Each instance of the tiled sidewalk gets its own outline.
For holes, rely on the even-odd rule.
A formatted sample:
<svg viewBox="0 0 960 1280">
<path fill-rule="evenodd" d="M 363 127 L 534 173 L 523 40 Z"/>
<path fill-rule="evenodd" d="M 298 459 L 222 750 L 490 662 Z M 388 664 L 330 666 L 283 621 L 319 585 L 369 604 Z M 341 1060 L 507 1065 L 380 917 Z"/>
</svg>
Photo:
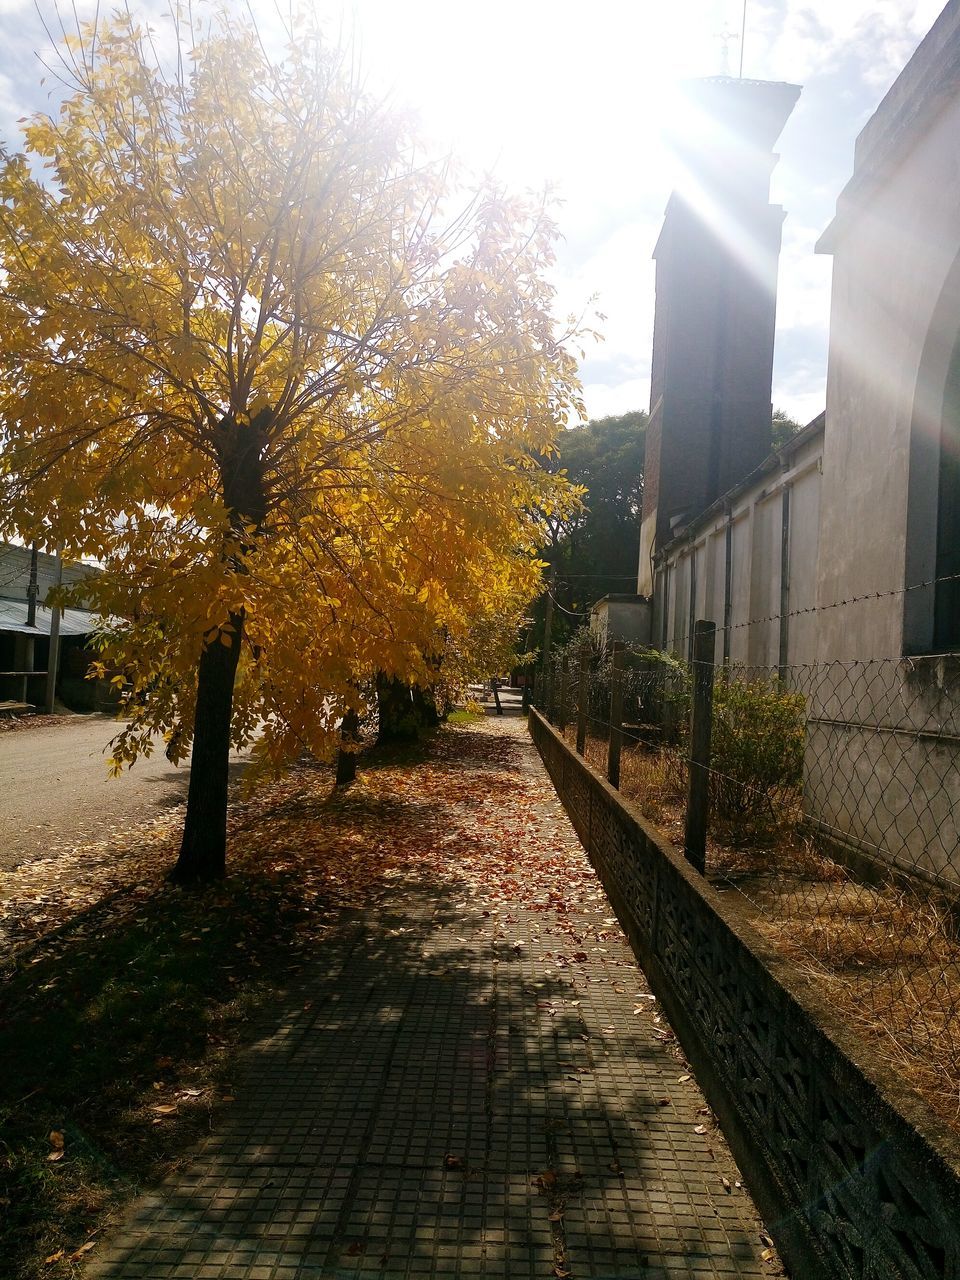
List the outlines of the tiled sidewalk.
<svg viewBox="0 0 960 1280">
<path fill-rule="evenodd" d="M 583 947 L 567 958 L 537 903 L 493 904 L 475 882 L 410 880 L 372 912 L 344 919 L 331 943 L 243 1059 L 229 1121 L 205 1143 L 185 1172 L 136 1204 L 122 1229 L 99 1248 L 84 1275 L 113 1280 L 318 1280 L 337 1277 L 637 1277 L 754 1277 L 780 1274 L 734 1164 L 617 928 L 520 721 L 494 718 L 474 733 L 502 738 L 502 796 L 493 791 L 481 815 L 458 795 L 456 761 L 451 761 L 449 793 L 436 797 L 454 870 L 459 840 L 473 844 L 524 810 L 516 862 L 547 845 L 567 864 L 575 898 L 564 916 L 563 948 Z M 458 749 L 469 753 L 470 736 L 461 730 Z"/>
</svg>

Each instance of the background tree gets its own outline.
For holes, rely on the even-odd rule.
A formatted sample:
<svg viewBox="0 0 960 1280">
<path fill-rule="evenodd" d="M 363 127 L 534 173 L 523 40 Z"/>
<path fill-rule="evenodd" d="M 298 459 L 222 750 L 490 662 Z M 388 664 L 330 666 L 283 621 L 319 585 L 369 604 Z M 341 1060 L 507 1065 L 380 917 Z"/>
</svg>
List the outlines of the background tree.
<svg viewBox="0 0 960 1280">
<path fill-rule="evenodd" d="M 774 450 L 781 448 L 786 443 L 798 432 L 802 429 L 802 424 L 788 414 L 784 409 L 774 409 L 772 416 L 772 434 L 771 443 Z"/>
<path fill-rule="evenodd" d="M 203 28 L 176 18 L 172 51 L 158 58 L 151 35 L 128 14 L 82 32 L 63 51 L 67 94 L 56 115 L 37 115 L 25 127 L 25 154 L 5 154 L 0 172 L 0 423 L 0 531 L 100 560 L 93 603 L 111 623 L 103 635 L 103 665 L 122 685 L 131 719 L 113 745 L 118 769 L 165 735 L 173 759 L 193 748 L 186 820 L 176 877 L 184 882 L 224 873 L 228 746 L 256 742 L 262 766 L 278 768 L 306 746 L 321 755 L 337 748 L 340 721 L 381 673 L 410 682 L 425 679 L 438 636 L 465 636 L 492 571 L 536 590 L 537 504 L 563 504 L 564 483 L 529 460 L 552 449 L 559 426 L 579 410 L 575 368 L 551 320 L 552 291 L 544 279 L 556 230 L 541 203 L 512 200 L 489 186 L 449 215 L 449 171 L 420 158 L 403 122 L 360 93 L 348 68 L 308 22 L 295 21 L 284 61 L 272 61 L 252 25 L 220 11 Z"/>
<path fill-rule="evenodd" d="M 563 471 L 571 482 L 582 489 L 582 504 L 543 518 L 548 542 L 543 558 L 556 570 L 555 604 L 552 622 L 552 643 L 561 644 L 586 620 L 592 605 L 606 594 L 634 592 L 636 581 L 647 413 L 635 411 L 622 415 L 605 417 L 565 432 L 559 439 L 559 455 L 544 462 L 548 470 Z M 778 450 L 803 427 L 783 409 L 773 410 L 771 447 Z M 526 635 L 529 646 L 542 646 L 546 598 L 543 594 L 532 609 L 534 623 Z"/>
<path fill-rule="evenodd" d="M 563 472 L 571 483 L 582 489 L 581 505 L 543 516 L 548 542 L 542 557 L 556 570 L 555 607 L 552 626 L 553 642 L 561 642 L 586 617 L 592 604 L 608 593 L 629 593 L 636 590 L 640 511 L 643 489 L 643 468 L 647 414 L 641 410 L 598 419 L 564 432 L 558 441 L 558 457 L 547 461 L 546 467 Z M 531 612 L 534 621 L 527 637 L 528 648 L 542 645 L 545 600 L 542 596 Z"/>
</svg>

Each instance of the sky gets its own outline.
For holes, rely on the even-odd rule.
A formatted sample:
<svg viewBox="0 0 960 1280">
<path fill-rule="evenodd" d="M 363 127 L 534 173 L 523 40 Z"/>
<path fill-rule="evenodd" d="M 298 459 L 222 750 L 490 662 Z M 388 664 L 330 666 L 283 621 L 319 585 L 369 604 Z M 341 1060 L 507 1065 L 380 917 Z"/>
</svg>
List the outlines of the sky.
<svg viewBox="0 0 960 1280">
<path fill-rule="evenodd" d="M 648 407 L 654 303 L 654 248 L 668 197 L 678 175 L 664 132 L 685 79 L 739 72 L 742 51 L 744 77 L 788 81 L 802 86 L 801 97 L 779 141 L 770 195 L 786 209 L 780 270 L 773 403 L 805 423 L 824 407 L 831 262 L 813 247 L 832 217 L 837 196 L 851 173 L 856 136 L 944 5 L 935 0 L 748 0 L 742 49 L 743 0 L 432 0 L 314 0 L 333 31 L 350 33 L 369 87 L 417 114 L 424 137 L 439 151 L 451 151 L 476 173 L 494 173 L 515 190 L 538 190 L 548 183 L 559 202 L 555 212 L 562 234 L 554 276 L 560 315 L 603 313 L 602 342 L 588 340 L 581 370 L 587 414 L 593 418 Z M 17 146 L 18 118 L 47 104 L 48 87 L 40 87 L 57 11 L 45 0 L 0 0 L 0 139 Z M 273 0 L 248 0 L 259 22 L 269 24 Z M 93 12 L 93 2 L 76 0 L 80 13 Z M 157 11 L 160 0 L 140 0 Z"/>
</svg>

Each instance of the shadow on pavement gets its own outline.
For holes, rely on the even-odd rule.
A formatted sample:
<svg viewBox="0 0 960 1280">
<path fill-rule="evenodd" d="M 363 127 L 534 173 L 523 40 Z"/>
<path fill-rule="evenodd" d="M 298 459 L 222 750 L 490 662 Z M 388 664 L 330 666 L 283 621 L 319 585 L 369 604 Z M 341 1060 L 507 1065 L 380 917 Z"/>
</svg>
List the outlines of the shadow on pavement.
<svg viewBox="0 0 960 1280">
<path fill-rule="evenodd" d="M 485 933 L 477 913 L 464 914 L 459 887 L 420 884 L 383 898 L 373 923 L 359 914 L 343 920 L 319 967 L 302 981 L 245 1057 L 234 1111 L 182 1176 L 140 1203 L 132 1223 L 89 1274 L 98 1276 L 175 1275 L 177 1267 L 194 1266 L 197 1274 L 251 1277 L 288 1265 L 298 1277 L 461 1275 L 539 1277 L 570 1264 L 578 1276 L 714 1275 L 709 1258 L 752 1260 L 756 1250 L 743 1229 L 695 1206 L 710 1172 L 680 1173 L 662 1125 L 662 1049 L 640 1033 L 620 1037 L 625 1060 L 611 1065 L 575 1007 L 555 1019 L 538 1016 L 538 1005 L 570 993 L 561 982 L 536 983 L 513 943 L 486 938 L 480 950 L 455 940 L 449 931 Z M 668 1253 L 669 1272 L 657 1264 Z"/>
<path fill-rule="evenodd" d="M 251 1043 L 230 1076 L 232 1101 L 188 1164 L 134 1205 L 121 1230 L 96 1246 L 84 1275 L 129 1280 L 367 1277 L 644 1277 L 762 1276 L 750 1204 L 723 1187 L 713 1152 L 697 1134 L 699 1093 L 677 1083 L 678 1061 L 653 1022 L 635 1017 L 633 987 L 641 980 L 621 939 L 562 963 L 542 948 L 574 945 L 567 936 L 546 942 L 541 911 L 502 898 L 496 910 L 478 902 L 477 886 L 458 872 L 496 836 L 496 830 L 453 819 L 463 769 L 517 771 L 522 741 L 455 729 L 443 792 L 402 801 L 358 795 L 350 804 L 366 809 L 370 839 L 413 815 L 425 842 L 443 841 L 450 854 L 448 874 L 401 873 L 383 864 L 368 907 L 340 912 L 309 952 L 298 951 L 303 912 L 323 909 L 300 898 L 297 867 L 277 871 L 277 849 L 260 875 L 248 871 L 201 901 L 164 889 L 142 898 L 133 886 L 125 914 L 113 902 L 94 908 L 34 966 L 27 957 L 12 1002 L 0 1016 L 0 1053 L 9 1051 L 14 1092 L 35 1089 L 39 1141 L 60 1115 L 69 1157 L 109 1170 L 114 1185 L 143 1174 L 145 1154 L 110 1145 L 119 1118 L 146 1092 L 169 1054 L 198 1062 L 206 1050 L 211 1004 L 230 999 L 230 976 L 258 971 L 274 976 Z M 293 797 L 281 814 L 301 831 L 337 815 L 317 797 Z M 173 1159 L 178 1141 L 147 1121 L 137 1137 L 153 1160 Z M 601 922 L 610 906 L 573 901 L 562 910 L 586 929 L 590 911 Z M 281 973 L 293 962 L 300 971 L 285 984 Z M 19 1034 L 28 1020 L 33 1048 Z"/>
</svg>

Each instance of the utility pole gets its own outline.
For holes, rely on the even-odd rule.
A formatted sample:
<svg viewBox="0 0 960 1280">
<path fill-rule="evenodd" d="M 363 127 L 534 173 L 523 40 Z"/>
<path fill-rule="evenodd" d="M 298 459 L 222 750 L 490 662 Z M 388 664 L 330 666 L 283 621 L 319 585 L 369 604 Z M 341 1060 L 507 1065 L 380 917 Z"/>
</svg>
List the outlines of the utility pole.
<svg viewBox="0 0 960 1280">
<path fill-rule="evenodd" d="M 743 5 L 742 23 L 740 39 L 739 79 L 743 79 L 744 46 L 747 8 L 747 4 L 748 0 L 744 0 Z"/>
<path fill-rule="evenodd" d="M 51 606 L 51 620 L 46 682 L 45 711 L 49 714 L 53 714 L 55 703 L 57 674 L 59 662 L 61 608 L 57 603 Z M 60 587 L 62 580 L 62 559 L 59 549 L 56 554 L 57 569 L 56 580 L 56 587 Z"/>
<path fill-rule="evenodd" d="M 35 542 L 31 547 L 29 578 L 26 591 L 28 608 L 26 625 L 30 627 L 36 627 L 37 598 L 39 593 L 38 578 L 38 549 Z"/>
<path fill-rule="evenodd" d="M 547 591 L 547 597 L 545 613 L 542 661 L 542 669 L 545 677 L 549 669 L 552 625 L 554 606 L 554 598 L 556 579 L 556 566 L 554 565 L 551 570 Z"/>
</svg>

